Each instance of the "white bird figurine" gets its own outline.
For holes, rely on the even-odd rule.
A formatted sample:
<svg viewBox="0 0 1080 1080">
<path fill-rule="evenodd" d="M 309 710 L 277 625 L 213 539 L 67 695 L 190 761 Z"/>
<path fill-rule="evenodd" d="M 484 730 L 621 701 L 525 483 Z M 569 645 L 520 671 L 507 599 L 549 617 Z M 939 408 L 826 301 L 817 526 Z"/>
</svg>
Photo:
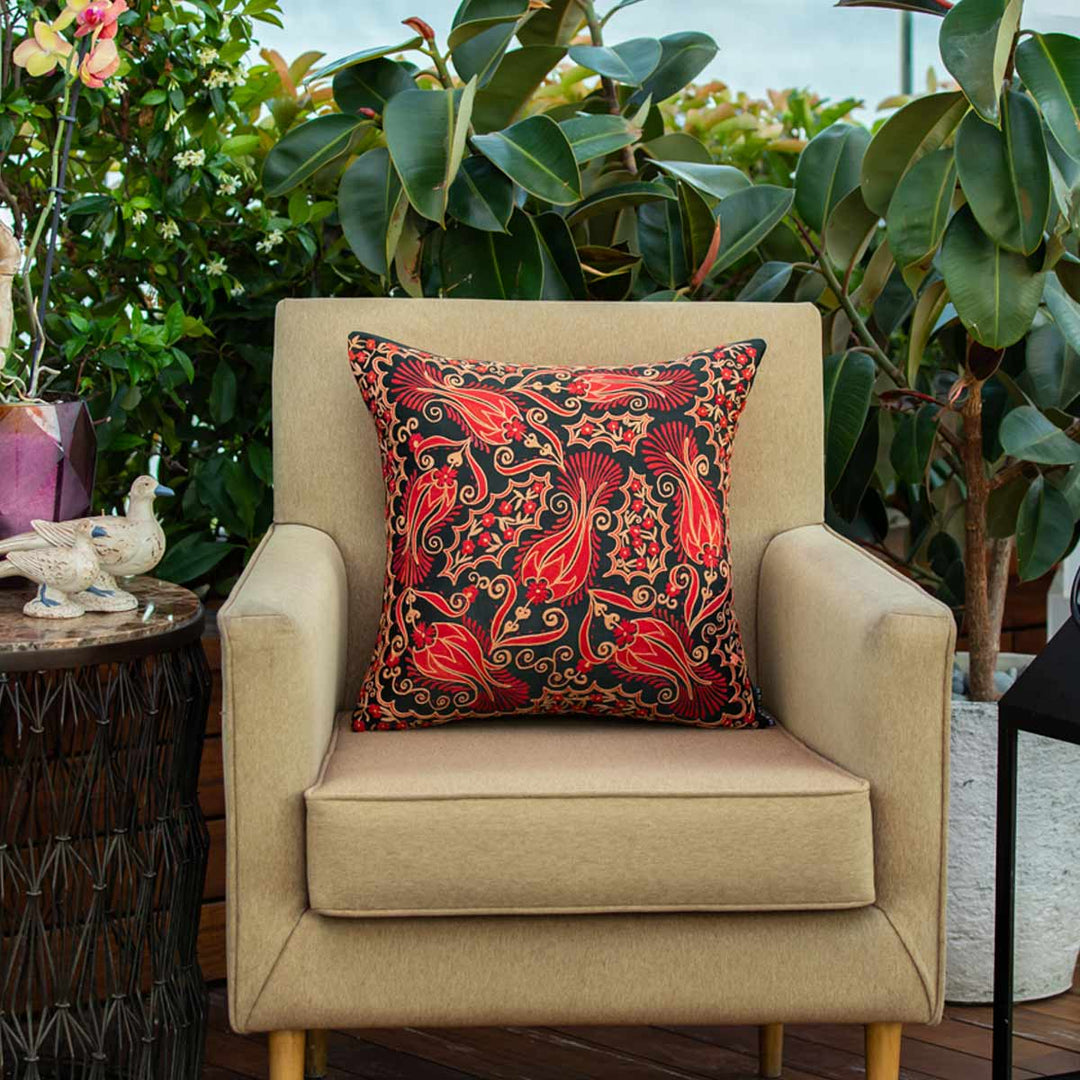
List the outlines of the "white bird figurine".
<svg viewBox="0 0 1080 1080">
<path fill-rule="evenodd" d="M 71 545 L 10 552 L 0 564 L 0 577 L 23 576 L 37 583 L 39 587 L 35 598 L 23 606 L 24 614 L 35 617 L 55 619 L 79 617 L 86 609 L 72 597 L 82 595 L 99 574 L 99 563 L 92 544 L 93 539 L 106 537 L 106 530 L 86 519 L 75 524 Z"/>
<path fill-rule="evenodd" d="M 72 545 L 76 527 L 85 521 L 106 531 L 92 542 L 100 566 L 98 575 L 86 589 L 73 598 L 84 610 L 112 612 L 135 609 L 139 603 L 133 595 L 119 588 L 114 578 L 148 573 L 159 563 L 165 551 L 165 535 L 153 512 L 153 503 L 156 496 L 172 496 L 174 492 L 149 475 L 137 477 L 132 484 L 126 516 L 104 515 L 58 523 L 32 520 L 33 532 L 18 534 L 0 542 L 0 554 Z"/>
</svg>

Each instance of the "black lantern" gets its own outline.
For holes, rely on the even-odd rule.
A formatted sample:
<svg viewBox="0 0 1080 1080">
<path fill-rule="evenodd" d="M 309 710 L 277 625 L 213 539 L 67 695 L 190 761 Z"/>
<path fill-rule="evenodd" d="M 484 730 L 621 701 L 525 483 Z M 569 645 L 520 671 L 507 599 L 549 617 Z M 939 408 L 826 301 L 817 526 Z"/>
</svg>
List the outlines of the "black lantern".
<svg viewBox="0 0 1080 1080">
<path fill-rule="evenodd" d="M 1078 572 L 1071 594 L 1071 618 L 999 701 L 994 1005 L 993 1080 L 1008 1080 L 1012 1075 L 1013 949 L 1014 945 L 1017 772 L 1018 733 L 1022 731 L 1080 745 L 1080 576 Z M 1056 1080 L 1080 1080 L 1080 1070 L 1057 1075 Z"/>
</svg>

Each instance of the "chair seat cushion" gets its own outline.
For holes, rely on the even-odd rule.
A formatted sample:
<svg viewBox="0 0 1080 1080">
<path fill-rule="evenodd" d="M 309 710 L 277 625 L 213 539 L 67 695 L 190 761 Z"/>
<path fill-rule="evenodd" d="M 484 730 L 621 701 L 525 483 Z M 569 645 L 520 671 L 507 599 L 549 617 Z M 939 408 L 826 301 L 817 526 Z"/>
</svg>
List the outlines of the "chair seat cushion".
<svg viewBox="0 0 1080 1080">
<path fill-rule="evenodd" d="M 852 908 L 875 901 L 869 784 L 812 752 L 782 728 L 732 731 L 720 739 L 706 729 L 569 719 L 463 722 L 433 729 L 350 737 L 348 715 L 341 717 L 320 777 L 306 797 L 308 881 L 311 908 L 325 915 L 386 916 L 663 911 L 742 911 Z"/>
</svg>

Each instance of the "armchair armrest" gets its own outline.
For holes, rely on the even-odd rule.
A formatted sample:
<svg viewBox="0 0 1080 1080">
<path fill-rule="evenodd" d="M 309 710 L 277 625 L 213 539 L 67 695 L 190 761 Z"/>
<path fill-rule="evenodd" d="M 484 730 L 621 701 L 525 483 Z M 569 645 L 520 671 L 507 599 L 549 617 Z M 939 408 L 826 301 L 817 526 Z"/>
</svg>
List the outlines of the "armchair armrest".
<svg viewBox="0 0 1080 1080">
<path fill-rule="evenodd" d="M 286 940 L 307 907 L 303 791 L 315 781 L 327 748 L 344 691 L 348 612 L 345 566 L 336 544 L 327 534 L 300 524 L 273 525 L 218 615 L 223 649 L 223 734 L 227 820 L 227 946 L 230 1016 L 241 1031 Z"/>
<path fill-rule="evenodd" d="M 923 981 L 932 1015 L 941 1012 L 944 974 L 944 901 L 948 795 L 948 739 L 955 624 L 951 611 L 905 577 L 824 526 L 805 526 L 776 536 L 768 546 L 762 563 L 758 610 L 759 679 L 767 705 L 792 733 L 823 755 L 871 782 L 877 903 L 908 950 Z"/>
</svg>

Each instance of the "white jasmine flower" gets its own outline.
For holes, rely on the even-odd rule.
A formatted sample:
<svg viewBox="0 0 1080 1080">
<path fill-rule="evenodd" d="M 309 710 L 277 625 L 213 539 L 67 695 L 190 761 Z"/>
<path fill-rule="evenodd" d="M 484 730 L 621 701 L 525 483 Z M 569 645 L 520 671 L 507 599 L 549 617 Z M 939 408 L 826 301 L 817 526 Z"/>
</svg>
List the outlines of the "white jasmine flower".
<svg viewBox="0 0 1080 1080">
<path fill-rule="evenodd" d="M 243 71 L 237 69 L 228 75 L 228 84 L 233 87 L 243 86 L 246 81 L 246 77 Z"/>
<path fill-rule="evenodd" d="M 167 219 L 158 225 L 157 230 L 162 237 L 167 240 L 175 239 L 179 235 L 180 229 L 176 222 L 170 219 Z"/>
<path fill-rule="evenodd" d="M 218 53 L 216 49 L 210 46 L 203 46 L 197 53 L 198 62 L 203 66 L 207 66 L 213 63 L 218 57 Z"/>
<path fill-rule="evenodd" d="M 131 222 L 133 226 L 138 227 L 145 225 L 148 219 L 146 212 L 140 208 L 137 208 L 133 213 L 131 217 Z"/>
<path fill-rule="evenodd" d="M 231 291 L 231 296 L 239 296 L 244 294 L 245 292 L 244 286 L 238 281 L 236 281 Z"/>
<path fill-rule="evenodd" d="M 228 196 L 234 196 L 240 187 L 240 178 L 233 176 L 226 176 L 221 179 L 217 190 L 219 195 Z"/>
<path fill-rule="evenodd" d="M 219 277 L 225 273 L 227 269 L 226 263 L 222 257 L 219 256 L 212 259 L 207 265 L 206 272 L 210 277 Z"/>
<path fill-rule="evenodd" d="M 208 89 L 217 89 L 230 84 L 230 76 L 228 72 L 219 68 L 214 68 L 206 77 L 205 83 Z"/>
<path fill-rule="evenodd" d="M 173 161 L 182 168 L 197 167 L 201 167 L 205 162 L 205 150 L 199 148 L 182 150 L 173 156 Z"/>
<path fill-rule="evenodd" d="M 268 233 L 265 238 L 256 244 L 256 251 L 262 253 L 268 253 L 276 246 L 282 243 L 284 239 L 283 233 L 279 230 L 275 229 Z"/>
</svg>

